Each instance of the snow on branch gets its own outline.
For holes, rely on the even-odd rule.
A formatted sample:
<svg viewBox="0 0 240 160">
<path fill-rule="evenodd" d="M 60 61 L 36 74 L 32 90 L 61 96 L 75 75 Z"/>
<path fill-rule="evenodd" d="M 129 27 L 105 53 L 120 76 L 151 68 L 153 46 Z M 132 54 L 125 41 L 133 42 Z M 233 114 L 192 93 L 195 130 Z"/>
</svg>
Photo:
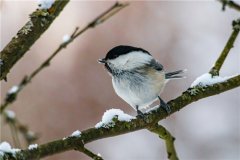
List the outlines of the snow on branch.
<svg viewBox="0 0 240 160">
<path fill-rule="evenodd" d="M 14 156 L 18 151 L 19 153 L 20 149 L 12 148 L 10 144 L 7 142 L 4 142 L 0 143 L 0 158 L 5 156 L 3 155 L 6 154 L 12 154 Z"/>
<path fill-rule="evenodd" d="M 40 9 L 47 9 L 51 8 L 52 4 L 53 6 L 54 0 L 38 0 L 38 5 Z"/>
<path fill-rule="evenodd" d="M 102 120 L 94 126 L 96 127 L 94 128 L 101 128 L 101 127 L 105 128 L 109 128 L 114 126 L 116 120 L 121 121 L 129 122 L 133 119 L 134 119 L 136 118 L 124 113 L 122 110 L 118 109 L 109 109 L 111 110 L 107 110 L 102 117 Z"/>
<path fill-rule="evenodd" d="M 208 86 L 221 82 L 223 82 L 237 75 L 227 77 L 213 76 L 209 73 L 206 73 L 202 75 L 197 78 L 191 85 L 191 87 L 199 86 L 204 87 Z"/>
</svg>

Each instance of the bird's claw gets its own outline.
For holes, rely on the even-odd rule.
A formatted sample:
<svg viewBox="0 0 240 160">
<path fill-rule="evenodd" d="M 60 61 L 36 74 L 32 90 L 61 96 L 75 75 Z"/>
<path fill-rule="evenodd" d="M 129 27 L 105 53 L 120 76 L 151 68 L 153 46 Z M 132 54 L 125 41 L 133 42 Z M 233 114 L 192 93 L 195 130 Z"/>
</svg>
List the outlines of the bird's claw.
<svg viewBox="0 0 240 160">
<path fill-rule="evenodd" d="M 168 114 L 172 113 L 171 112 L 171 109 L 169 105 L 163 101 L 160 97 L 158 97 L 160 101 L 160 105 L 159 106 L 163 108 L 167 113 Z"/>
</svg>

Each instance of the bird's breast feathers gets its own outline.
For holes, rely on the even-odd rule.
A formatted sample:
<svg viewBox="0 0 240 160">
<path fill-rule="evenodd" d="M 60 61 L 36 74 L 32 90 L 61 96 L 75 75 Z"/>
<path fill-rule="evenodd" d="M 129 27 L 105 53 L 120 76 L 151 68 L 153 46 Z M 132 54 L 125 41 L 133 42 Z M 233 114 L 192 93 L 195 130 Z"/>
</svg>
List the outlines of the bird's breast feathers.
<svg viewBox="0 0 240 160">
<path fill-rule="evenodd" d="M 150 69 L 148 72 L 153 72 L 152 74 L 148 74 L 149 76 L 144 75 L 140 73 L 127 73 L 120 76 L 122 77 L 113 77 L 112 81 L 114 89 L 118 96 L 120 97 L 134 108 L 135 108 L 137 104 L 140 108 L 140 109 L 150 104 L 155 100 L 162 90 L 165 84 L 164 82 L 165 78 L 164 72 L 157 72 Z"/>
</svg>

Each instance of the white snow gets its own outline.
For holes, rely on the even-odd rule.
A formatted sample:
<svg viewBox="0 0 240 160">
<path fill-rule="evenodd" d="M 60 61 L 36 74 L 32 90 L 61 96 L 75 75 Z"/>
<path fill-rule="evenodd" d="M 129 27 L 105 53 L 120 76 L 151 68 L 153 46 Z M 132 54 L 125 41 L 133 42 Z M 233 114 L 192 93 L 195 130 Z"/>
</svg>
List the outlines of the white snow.
<svg viewBox="0 0 240 160">
<path fill-rule="evenodd" d="M 47 9 L 51 8 L 51 7 L 55 0 L 38 0 L 39 9 Z"/>
<path fill-rule="evenodd" d="M 0 155 L 3 156 L 5 152 L 6 153 L 10 153 L 14 154 L 19 151 L 21 150 L 19 149 L 11 148 L 11 145 L 7 142 L 4 142 L 0 143 Z"/>
<path fill-rule="evenodd" d="M 159 107 L 159 105 L 157 105 L 147 110 L 146 113 L 151 113 L 149 112 L 156 111 Z"/>
<path fill-rule="evenodd" d="M 38 146 L 38 144 L 32 144 L 28 146 L 28 149 L 31 150 L 36 149 Z"/>
<path fill-rule="evenodd" d="M 78 130 L 74 131 L 71 135 L 71 137 L 80 137 L 81 136 L 81 132 Z"/>
<path fill-rule="evenodd" d="M 206 73 L 202 75 L 195 80 L 191 85 L 192 89 L 195 86 L 203 86 L 201 87 L 206 86 L 213 85 L 213 84 L 221 82 L 228 80 L 228 79 L 233 77 L 234 76 L 225 77 L 215 76 L 211 77 L 213 76 L 209 73 Z"/>
<path fill-rule="evenodd" d="M 129 115 L 124 113 L 122 110 L 118 109 L 109 109 L 111 110 L 107 110 L 102 117 L 102 120 L 94 126 L 96 127 L 94 128 L 98 128 L 102 127 L 107 128 L 112 127 L 116 124 L 115 123 L 113 120 L 114 116 L 115 117 L 120 121 L 124 121 L 129 122 L 133 119 L 135 119 L 135 117 Z"/>
<path fill-rule="evenodd" d="M 98 157 L 102 157 L 100 153 L 97 153 L 97 155 Z"/>
<path fill-rule="evenodd" d="M 16 86 L 14 86 L 11 88 L 10 89 L 8 92 L 8 94 L 12 94 L 16 93 L 19 89 L 19 87 L 15 85 Z"/>
<path fill-rule="evenodd" d="M 5 112 L 7 117 L 11 119 L 14 119 L 15 117 L 15 112 L 14 112 L 10 110 L 6 110 Z"/>
<path fill-rule="evenodd" d="M 65 137 L 61 140 L 65 140 L 70 137 L 81 137 L 81 131 L 77 130 L 73 132 L 70 136 L 66 137 Z"/>
<path fill-rule="evenodd" d="M 62 39 L 64 43 L 68 42 L 69 41 L 71 37 L 67 34 L 65 35 L 64 35 Z"/>
</svg>

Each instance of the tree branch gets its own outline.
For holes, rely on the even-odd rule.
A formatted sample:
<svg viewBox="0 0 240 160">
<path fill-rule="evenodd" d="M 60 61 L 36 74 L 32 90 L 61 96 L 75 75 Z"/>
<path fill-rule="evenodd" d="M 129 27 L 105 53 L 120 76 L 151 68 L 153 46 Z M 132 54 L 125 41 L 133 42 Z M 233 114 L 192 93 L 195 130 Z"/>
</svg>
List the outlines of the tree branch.
<svg viewBox="0 0 240 160">
<path fill-rule="evenodd" d="M 165 140 L 166 147 L 167 151 L 168 159 L 171 160 L 177 160 L 179 159 L 176 152 L 174 144 L 175 139 L 167 129 L 160 125 L 156 124 L 153 126 L 149 127 L 149 129 L 150 131 L 155 133 L 159 135 L 160 138 Z"/>
<path fill-rule="evenodd" d="M 38 9 L 31 14 L 30 16 L 30 20 L 18 31 L 17 35 L 12 38 L 12 39 L 5 47 L 0 53 L 1 62 L 0 69 L 1 71 L 0 76 L 0 80 L 4 79 L 6 80 L 7 75 L 10 70 L 14 65 L 30 48 L 41 35 L 45 32 L 55 19 L 60 13 L 70 0 L 56 0 L 50 9 L 46 10 L 45 9 L 41 10 Z"/>
<path fill-rule="evenodd" d="M 233 29 L 232 33 L 225 46 L 219 57 L 212 68 L 209 73 L 213 75 L 211 76 L 218 76 L 219 74 L 219 72 L 227 56 L 231 49 L 232 48 L 233 48 L 234 43 L 239 33 L 240 29 L 240 18 L 235 21 L 233 21 Z"/>
<path fill-rule="evenodd" d="M 240 5 L 235 2 L 231 0 L 219 0 L 222 4 L 222 10 L 225 11 L 226 6 L 227 6 L 234 9 L 238 11 L 240 11 Z"/>
<path fill-rule="evenodd" d="M 75 39 L 79 36 L 86 31 L 91 28 L 93 28 L 100 24 L 104 22 L 119 11 L 124 8 L 129 4 L 127 3 L 122 3 L 116 2 L 116 3 L 104 12 L 97 17 L 91 22 L 79 31 L 77 27 L 75 31 L 74 31 L 69 40 L 65 42 L 62 42 L 59 46 L 43 63 L 28 76 L 25 76 L 18 86 L 16 86 L 18 89 L 16 91 L 6 95 L 6 96 L 5 100 L 3 104 L 1 104 L 0 111 L 1 114 L 7 106 L 15 101 L 19 93 L 26 85 L 30 83 L 33 78 L 42 70 L 47 67 L 48 67 L 51 61 L 61 50 L 65 48 Z"/>
</svg>

